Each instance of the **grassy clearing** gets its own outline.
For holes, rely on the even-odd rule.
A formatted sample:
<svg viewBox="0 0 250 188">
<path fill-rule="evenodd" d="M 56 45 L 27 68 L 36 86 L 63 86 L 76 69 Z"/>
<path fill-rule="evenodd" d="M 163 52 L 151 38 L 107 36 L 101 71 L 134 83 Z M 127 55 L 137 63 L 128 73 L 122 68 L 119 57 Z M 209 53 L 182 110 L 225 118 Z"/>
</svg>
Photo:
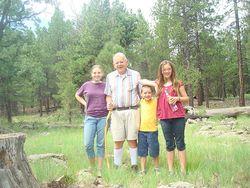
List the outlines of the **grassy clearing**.
<svg viewBox="0 0 250 188">
<path fill-rule="evenodd" d="M 176 158 L 175 165 L 176 174 L 171 176 L 167 173 L 165 153 L 165 142 L 159 126 L 160 154 L 160 162 L 161 172 L 159 176 L 156 176 L 153 170 L 152 160 L 148 158 L 148 173 L 142 177 L 131 172 L 129 163 L 130 163 L 127 145 L 126 143 L 123 159 L 125 164 L 119 169 L 107 169 L 104 164 L 103 177 L 104 181 L 109 184 L 121 184 L 127 187 L 156 187 L 161 184 L 168 184 L 177 181 L 186 181 L 196 185 L 198 187 L 250 187 L 250 163 L 249 159 L 250 151 L 249 142 L 243 143 L 237 136 L 231 137 L 224 136 L 214 137 L 199 135 L 200 123 L 196 124 L 191 124 L 186 127 L 186 138 L 188 162 L 188 176 L 182 177 L 179 172 L 179 163 Z M 83 150 L 82 137 L 82 130 L 80 127 L 75 129 L 61 128 L 54 129 L 48 127 L 48 119 L 50 118 L 50 126 L 53 122 L 55 117 L 46 116 L 41 119 L 35 116 L 20 116 L 15 118 L 15 122 L 12 128 L 21 131 L 25 131 L 27 135 L 25 146 L 25 151 L 27 155 L 45 153 L 63 153 L 67 159 L 67 168 L 63 167 L 52 160 L 42 160 L 31 163 L 32 169 L 39 182 L 45 182 L 53 180 L 62 175 L 70 176 L 74 180 L 76 180 L 76 174 L 82 169 L 88 168 L 88 160 Z M 242 116 L 237 119 L 235 128 L 240 130 L 245 128 L 249 128 L 249 123 L 250 117 Z M 33 130 L 20 130 L 19 122 L 31 122 L 35 119 L 40 128 Z M 218 128 L 222 117 L 209 118 Z M 108 153 L 112 156 L 113 144 L 109 132 L 109 140 Z M 80 117 L 74 121 L 73 125 L 80 125 L 82 121 Z M 62 125 L 68 124 L 62 121 L 61 122 Z M 110 157 L 110 162 L 112 165 L 112 157 Z M 59 123 L 55 121 L 56 126 Z"/>
</svg>

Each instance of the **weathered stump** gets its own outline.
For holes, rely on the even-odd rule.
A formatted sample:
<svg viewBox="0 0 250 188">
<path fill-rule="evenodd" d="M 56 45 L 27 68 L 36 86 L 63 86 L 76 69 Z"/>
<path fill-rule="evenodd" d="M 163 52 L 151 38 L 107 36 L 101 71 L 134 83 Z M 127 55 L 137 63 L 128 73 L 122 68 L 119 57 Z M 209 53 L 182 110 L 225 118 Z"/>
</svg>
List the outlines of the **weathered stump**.
<svg viewBox="0 0 250 188">
<path fill-rule="evenodd" d="M 0 188 L 38 188 L 40 187 L 35 177 L 34 177 L 30 167 L 27 161 L 27 159 L 24 151 L 23 148 L 25 140 L 25 134 L 21 133 L 13 133 L 9 134 L 1 134 L 0 137 Z"/>
</svg>

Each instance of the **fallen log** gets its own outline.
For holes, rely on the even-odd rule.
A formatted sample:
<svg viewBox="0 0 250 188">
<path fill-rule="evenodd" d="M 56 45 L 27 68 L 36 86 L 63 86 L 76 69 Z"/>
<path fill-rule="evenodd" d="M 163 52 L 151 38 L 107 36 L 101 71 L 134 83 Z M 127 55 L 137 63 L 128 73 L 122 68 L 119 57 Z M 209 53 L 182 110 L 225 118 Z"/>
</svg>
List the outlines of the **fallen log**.
<svg viewBox="0 0 250 188">
<path fill-rule="evenodd" d="M 186 115 L 186 119 L 200 119 L 207 118 L 215 116 L 220 116 L 233 117 L 237 117 L 239 115 L 250 115 L 250 106 L 246 106 L 248 107 L 238 107 L 226 108 L 210 109 L 206 109 L 204 113 L 200 114 L 196 114 L 195 111 L 195 109 L 188 109 Z M 191 114 L 190 112 L 191 110 Z"/>
<path fill-rule="evenodd" d="M 44 154 L 36 154 L 30 155 L 27 157 L 29 162 L 33 162 L 38 160 L 47 159 L 51 158 L 52 160 L 58 164 L 59 164 L 65 167 L 66 168 L 67 168 L 67 164 L 66 159 L 64 155 L 65 154 L 63 154 L 48 153 Z"/>
<path fill-rule="evenodd" d="M 24 151 L 23 148 L 25 140 L 25 134 L 21 133 L 12 133 L 10 134 L 1 134 L 0 137 L 0 187 L 7 188 L 38 188 L 40 187 L 36 179 L 33 174 L 29 165 Z"/>
<path fill-rule="evenodd" d="M 227 108 L 211 109 L 207 109 L 206 112 L 205 116 L 211 117 L 214 116 L 220 115 L 230 117 L 237 117 L 239 115 L 250 115 L 250 106 L 245 106 L 247 107 L 237 107 Z"/>
<path fill-rule="evenodd" d="M 48 153 L 44 154 L 36 154 L 30 155 L 27 157 L 29 161 L 35 161 L 41 159 L 53 158 L 57 158 L 57 159 L 65 161 L 66 160 L 64 154 L 63 154 Z"/>
</svg>

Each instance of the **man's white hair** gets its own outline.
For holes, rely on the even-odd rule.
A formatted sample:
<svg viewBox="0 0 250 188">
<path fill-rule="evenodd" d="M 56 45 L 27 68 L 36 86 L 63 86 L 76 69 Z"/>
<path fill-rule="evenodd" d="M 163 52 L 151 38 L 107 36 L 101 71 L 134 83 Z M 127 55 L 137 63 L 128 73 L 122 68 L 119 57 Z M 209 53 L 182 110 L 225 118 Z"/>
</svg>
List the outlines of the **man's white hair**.
<svg viewBox="0 0 250 188">
<path fill-rule="evenodd" d="M 116 53 L 113 57 L 113 63 L 117 57 L 122 57 L 126 62 L 127 60 L 127 59 L 124 53 L 120 52 Z"/>
</svg>

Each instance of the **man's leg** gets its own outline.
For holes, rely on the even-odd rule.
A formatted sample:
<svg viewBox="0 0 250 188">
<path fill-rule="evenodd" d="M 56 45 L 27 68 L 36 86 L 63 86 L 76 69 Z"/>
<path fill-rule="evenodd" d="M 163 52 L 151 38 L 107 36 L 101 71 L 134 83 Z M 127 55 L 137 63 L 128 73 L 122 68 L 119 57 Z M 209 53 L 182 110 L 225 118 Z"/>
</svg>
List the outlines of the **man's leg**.
<svg viewBox="0 0 250 188">
<path fill-rule="evenodd" d="M 124 123 L 122 118 L 123 116 L 122 111 L 113 111 L 111 117 L 111 130 L 114 143 L 114 165 L 117 166 L 121 166 L 122 162 L 123 149 L 123 145 L 125 138 Z"/>
<path fill-rule="evenodd" d="M 138 109 L 136 110 L 129 110 L 127 113 L 126 128 L 126 134 L 128 142 L 130 154 L 132 169 L 133 167 L 135 171 L 136 170 L 138 169 L 137 164 L 137 147 L 138 129 L 138 120 L 137 122 L 138 116 Z"/>
<path fill-rule="evenodd" d="M 133 167 L 137 165 L 137 140 L 128 140 L 130 155 L 132 168 L 136 168 L 135 171 L 136 169 L 137 171 L 137 167 Z"/>
<path fill-rule="evenodd" d="M 114 164 L 117 166 L 121 166 L 122 162 L 123 149 L 123 145 L 124 141 L 115 141 L 114 152 Z"/>
</svg>

